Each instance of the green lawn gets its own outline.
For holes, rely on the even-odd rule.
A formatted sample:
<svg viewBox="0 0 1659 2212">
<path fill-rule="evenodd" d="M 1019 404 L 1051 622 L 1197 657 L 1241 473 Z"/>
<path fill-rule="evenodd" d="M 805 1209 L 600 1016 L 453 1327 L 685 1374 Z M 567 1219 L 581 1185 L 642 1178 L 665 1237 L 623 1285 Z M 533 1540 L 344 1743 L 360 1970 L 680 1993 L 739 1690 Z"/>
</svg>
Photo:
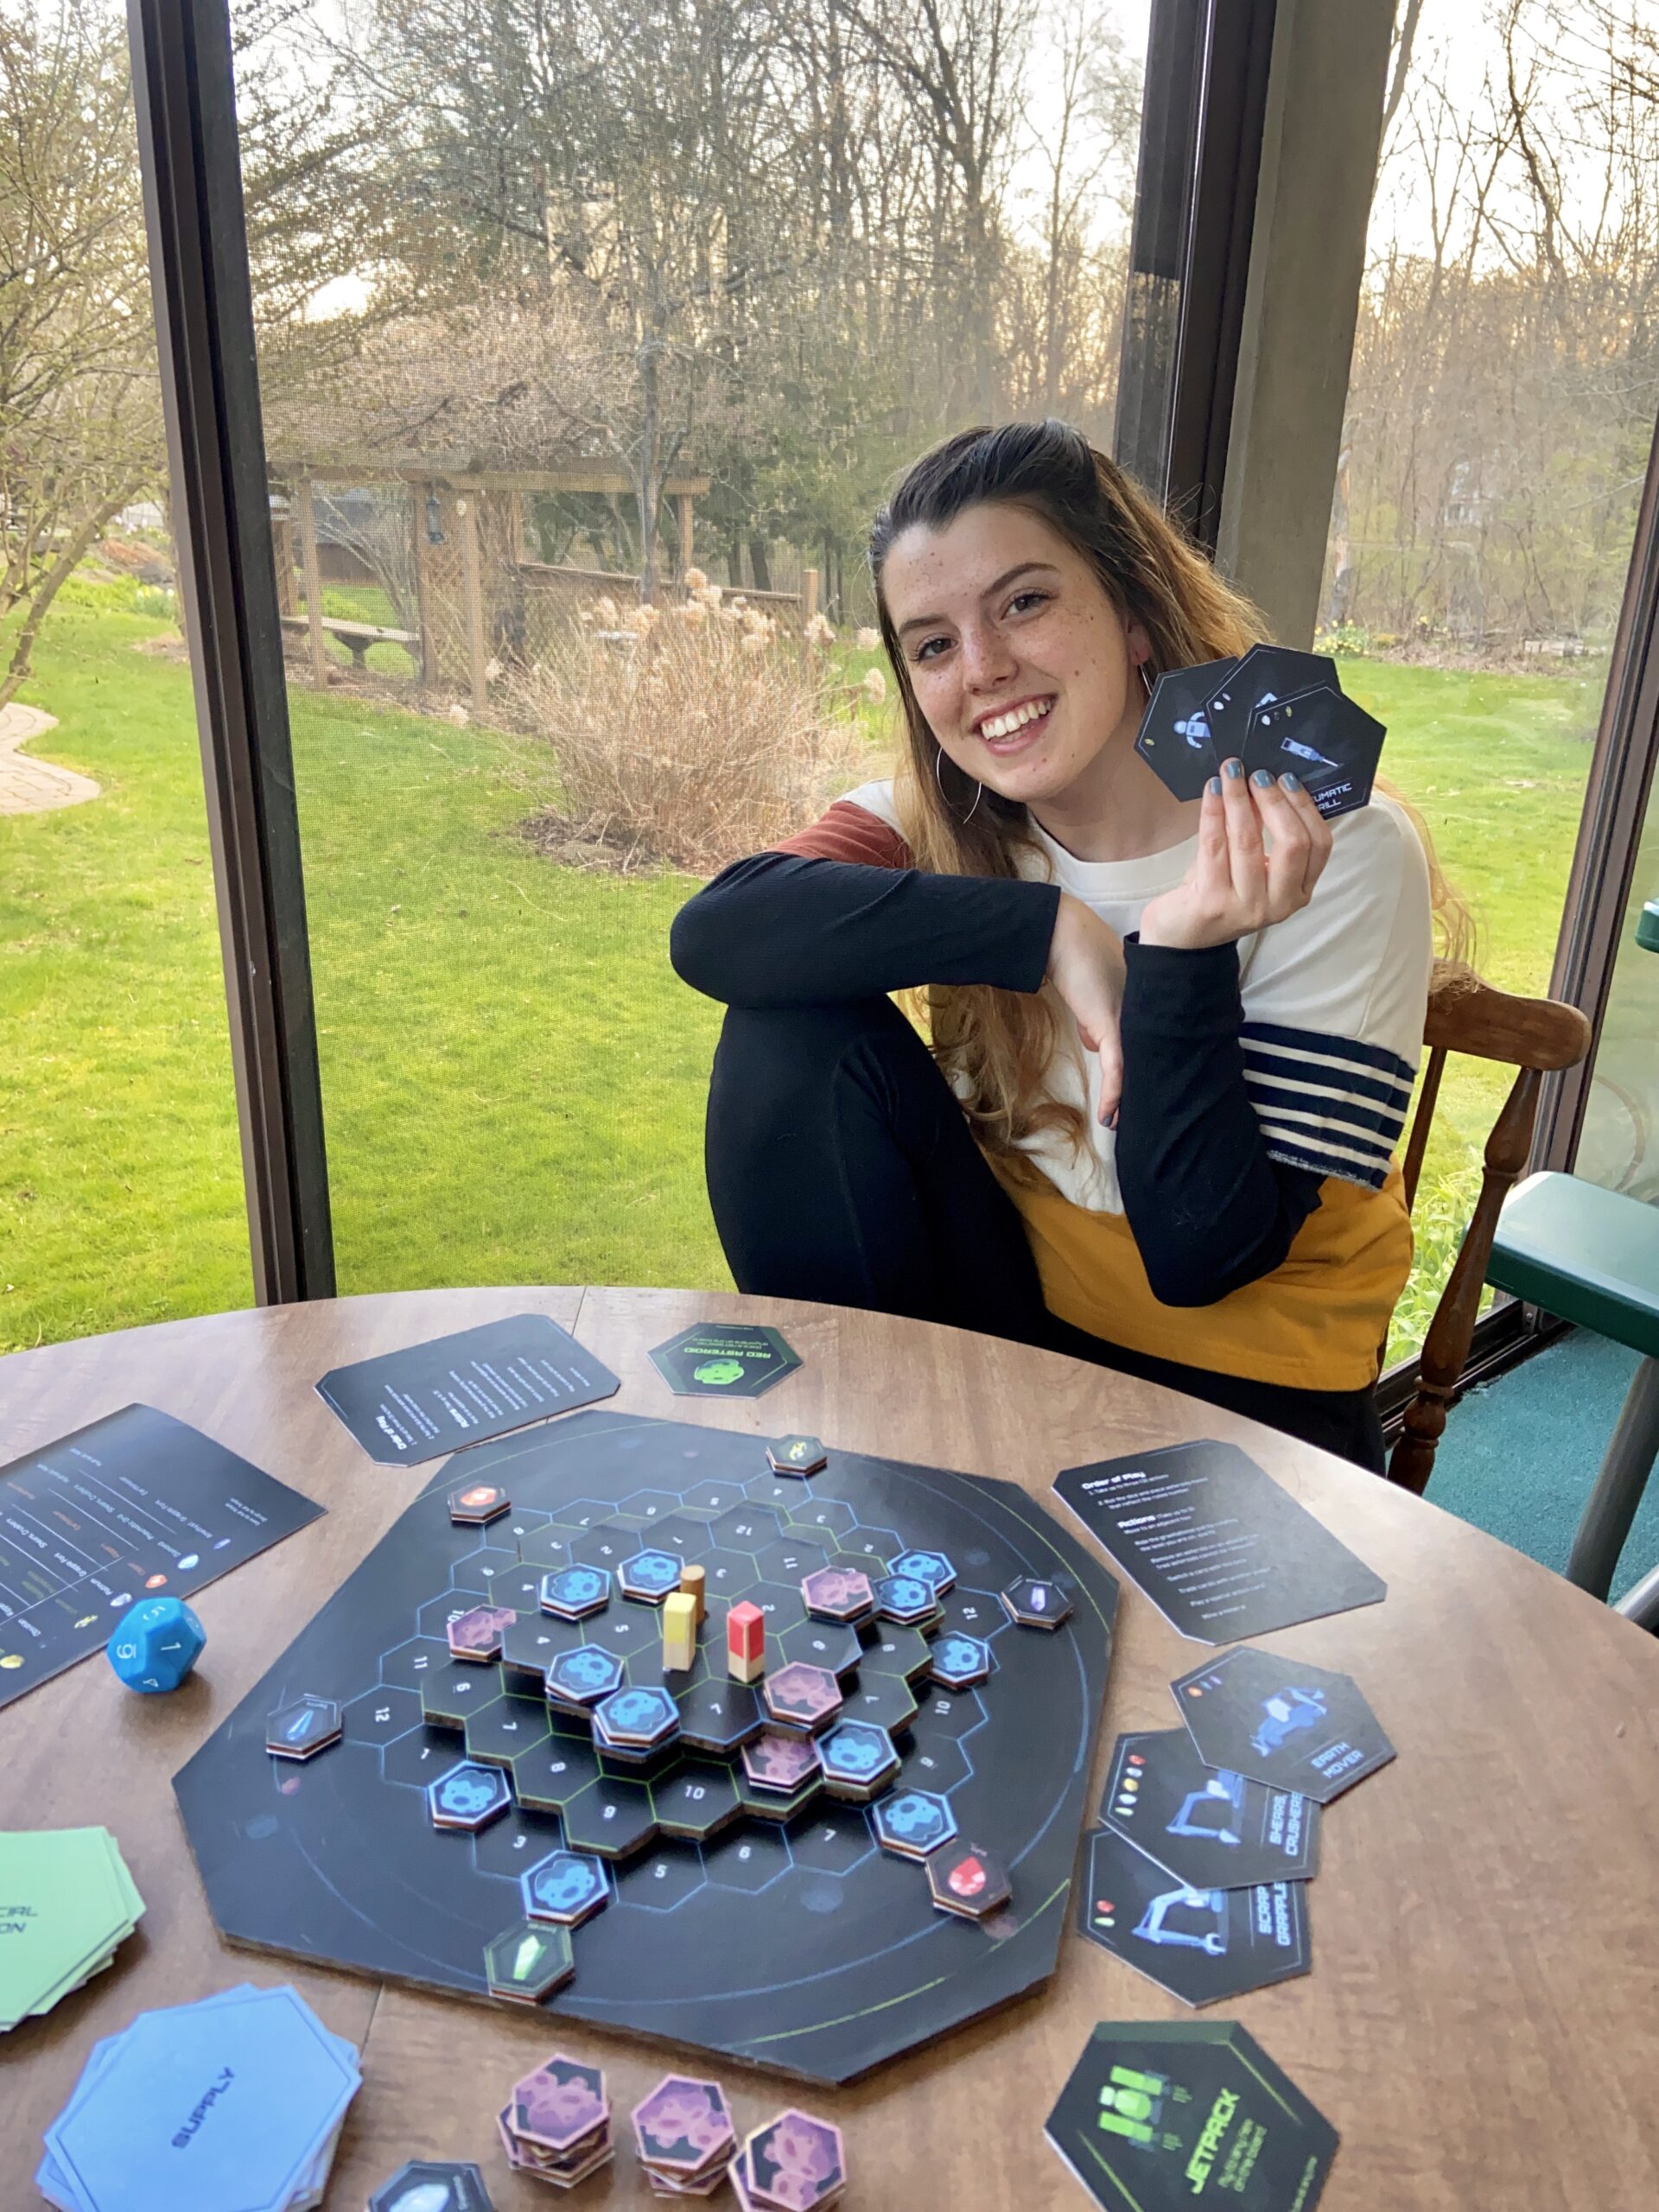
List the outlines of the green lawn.
<svg viewBox="0 0 1659 2212">
<path fill-rule="evenodd" d="M 340 1286 L 346 1292 L 450 1282 L 594 1281 L 720 1285 L 726 1276 L 702 1193 L 702 1108 L 716 1010 L 674 981 L 664 955 L 668 922 L 691 882 L 571 873 L 537 857 L 512 829 L 551 789 L 547 760 L 527 743 L 300 688 L 292 702 Z M 0 1344 L 7 1348 L 248 1302 L 246 1236 L 201 783 L 188 670 L 133 650 L 159 626 L 131 613 L 125 588 L 82 588 L 48 627 L 28 696 L 61 723 L 36 750 L 98 778 L 101 798 L 53 816 L 0 819 L 0 1007 L 9 1081 L 0 1090 Z M 1488 973 L 1513 988 L 1536 989 L 1546 981 L 1596 712 L 1595 675 L 1513 678 L 1348 661 L 1348 687 L 1390 726 L 1389 770 L 1431 818 L 1447 866 L 1481 908 Z M 1427 1202 L 1425 1258 L 1444 1267 L 1461 1224 L 1454 1217 L 1503 1085 L 1461 1074 L 1448 1088 Z"/>
</svg>

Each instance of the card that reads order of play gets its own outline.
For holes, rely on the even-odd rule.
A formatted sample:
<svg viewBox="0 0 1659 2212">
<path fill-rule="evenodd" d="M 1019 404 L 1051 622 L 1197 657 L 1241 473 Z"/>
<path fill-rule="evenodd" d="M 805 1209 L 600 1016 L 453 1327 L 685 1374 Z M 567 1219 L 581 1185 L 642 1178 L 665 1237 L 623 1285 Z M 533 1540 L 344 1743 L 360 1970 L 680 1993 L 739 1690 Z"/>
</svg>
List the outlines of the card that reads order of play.
<svg viewBox="0 0 1659 2212">
<path fill-rule="evenodd" d="M 1087 1837 L 1085 1883 L 1078 1899 L 1078 1931 L 1190 2005 L 1204 2005 L 1308 1972 L 1311 1961 L 1306 1883 L 1281 1881 L 1230 1889 L 1195 1886 L 1181 1881 L 1111 1828 L 1098 1828 Z"/>
<path fill-rule="evenodd" d="M 1327 819 L 1369 804 L 1386 730 L 1344 693 L 1333 658 L 1261 643 L 1236 660 L 1224 660 L 1166 671 L 1152 688 L 1135 748 L 1178 799 L 1196 799 L 1225 760 L 1238 758 L 1248 772 L 1294 773 Z"/>
<path fill-rule="evenodd" d="M 150 1407 L 135 1403 L 0 1468 L 0 1708 L 104 1646 L 122 1614 L 145 1595 L 186 1598 L 318 1517 L 323 1509 L 197 1430 Z"/>
<path fill-rule="evenodd" d="M 1166 1868 L 1173 1878 L 1196 1889 L 1228 1889 L 1264 1883 L 1306 1880 L 1318 1871 L 1319 1807 L 1298 1792 L 1268 1787 L 1232 1768 L 1210 1768 L 1200 1759 L 1185 1727 L 1124 1735 L 1117 1740 L 1100 1809 L 1102 1821 Z"/>
<path fill-rule="evenodd" d="M 411 1465 L 505 1434 L 550 1417 L 610 1397 L 621 1387 L 618 1377 L 548 1316 L 526 1313 L 332 1370 L 315 1385 L 319 1394 L 369 1456 L 382 1465 Z"/>
<path fill-rule="evenodd" d="M 1109 2212 L 1173 2212 L 1214 2201 L 1244 2212 L 1314 2212 L 1338 2145 L 1338 2133 L 1248 2032 L 1236 2022 L 1106 2022 L 1096 2026 L 1045 2125 L 1048 2139 L 1085 2190 Z"/>
<path fill-rule="evenodd" d="M 1382 1600 L 1385 1583 L 1235 1444 L 1201 1441 L 1064 1470 L 1054 1482 L 1054 1491 L 1183 1636 L 1218 1644 Z"/>
<path fill-rule="evenodd" d="M 1284 1654 L 1241 1647 L 1173 1682 L 1172 1691 L 1198 1758 L 1208 1765 L 1229 1768 L 1277 1788 L 1294 1789 L 1325 1806 L 1396 1756 L 1358 1685 L 1347 1675 L 1313 1666 Z"/>
</svg>

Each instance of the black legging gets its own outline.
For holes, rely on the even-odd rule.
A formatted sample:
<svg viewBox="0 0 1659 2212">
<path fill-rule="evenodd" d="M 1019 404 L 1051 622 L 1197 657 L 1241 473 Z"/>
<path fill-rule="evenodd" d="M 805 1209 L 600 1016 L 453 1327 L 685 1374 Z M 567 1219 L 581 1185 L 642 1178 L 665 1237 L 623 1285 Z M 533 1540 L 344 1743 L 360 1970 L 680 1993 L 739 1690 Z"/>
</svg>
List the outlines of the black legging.
<svg viewBox="0 0 1659 2212">
<path fill-rule="evenodd" d="M 707 1179 L 715 1219 L 734 1281 L 744 1293 L 833 1303 L 941 1322 L 1057 1351 L 1178 1389 L 1287 1432 L 1379 1472 L 1384 1458 L 1382 1429 L 1370 1389 L 1323 1393 L 1240 1378 L 1133 1352 L 1079 1330 L 1048 1312 L 1019 1211 L 980 1154 L 962 1111 L 920 1037 L 887 998 L 793 1008 L 728 1011 L 714 1065 L 706 1131 Z"/>
</svg>

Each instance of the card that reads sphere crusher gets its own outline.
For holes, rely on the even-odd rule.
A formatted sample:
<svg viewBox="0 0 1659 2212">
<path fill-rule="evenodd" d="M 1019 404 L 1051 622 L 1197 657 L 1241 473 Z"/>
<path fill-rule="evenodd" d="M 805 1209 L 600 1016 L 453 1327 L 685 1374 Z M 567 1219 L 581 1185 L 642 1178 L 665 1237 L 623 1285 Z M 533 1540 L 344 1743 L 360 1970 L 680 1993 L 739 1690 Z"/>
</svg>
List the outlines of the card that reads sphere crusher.
<svg viewBox="0 0 1659 2212">
<path fill-rule="evenodd" d="M 1338 2147 L 1338 2134 L 1237 2023 L 1101 2023 L 1096 2029 L 1046 2123 L 1047 2138 L 1091 2196 L 1112 2212 L 1166 2212 L 1215 2199 L 1243 2212 L 1313 2212 Z"/>
</svg>

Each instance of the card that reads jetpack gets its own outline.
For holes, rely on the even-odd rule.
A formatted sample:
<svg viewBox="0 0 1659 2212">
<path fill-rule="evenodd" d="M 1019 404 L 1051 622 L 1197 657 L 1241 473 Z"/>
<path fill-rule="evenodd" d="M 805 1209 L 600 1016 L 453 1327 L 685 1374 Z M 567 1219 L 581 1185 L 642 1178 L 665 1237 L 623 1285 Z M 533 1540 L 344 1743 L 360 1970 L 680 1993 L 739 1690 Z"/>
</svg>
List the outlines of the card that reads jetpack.
<svg viewBox="0 0 1659 2212">
<path fill-rule="evenodd" d="M 1277 1652 L 1242 1646 L 1172 1683 L 1172 1691 L 1198 1756 L 1208 1766 L 1228 1768 L 1281 1789 L 1294 1789 L 1324 1806 L 1396 1756 L 1354 1679 Z"/>
<path fill-rule="evenodd" d="M 1269 1788 L 1230 1767 L 1206 1767 L 1185 1727 L 1162 1731 L 1126 1734 L 1117 1740 L 1099 1814 L 1107 1826 L 1132 1841 L 1178 1879 L 1196 1889 L 1229 1889 L 1264 1883 L 1306 1880 L 1318 1867 L 1319 1807 L 1297 1792 Z"/>
<path fill-rule="evenodd" d="M 1217 1440 L 1200 1440 L 1063 1471 L 1054 1481 L 1055 1493 L 1184 1636 L 1218 1644 L 1380 1601 L 1387 1593 L 1384 1582 L 1238 1446 Z"/>
<path fill-rule="evenodd" d="M 1323 817 L 1333 818 L 1368 804 L 1385 734 L 1384 728 L 1352 701 L 1328 690 L 1317 688 L 1265 703 L 1252 712 L 1241 757 L 1247 773 L 1263 768 L 1276 778 L 1291 772 L 1300 780 Z"/>
<path fill-rule="evenodd" d="M 1169 2212 L 1215 2200 L 1242 2212 L 1314 2212 L 1339 2143 L 1337 2133 L 1247 2031 L 1236 2022 L 1105 2022 L 1096 2027 L 1046 2124 L 1046 2137 L 1090 2196 L 1114 2212 Z"/>
<path fill-rule="evenodd" d="M 1216 774 L 1220 762 L 1211 743 L 1206 713 L 1207 700 L 1238 665 L 1235 659 L 1223 659 L 1164 672 L 1153 686 L 1136 741 L 1136 751 L 1177 799 L 1190 800 L 1200 797 L 1209 779 Z"/>
<path fill-rule="evenodd" d="M 1111 1828 L 1092 1830 L 1087 1840 L 1084 1882 L 1078 1899 L 1078 1932 L 1190 2005 L 1200 2006 L 1307 1973 L 1312 1963 L 1305 1883 L 1281 1881 L 1231 1889 L 1194 1886 L 1183 1883 Z"/>
</svg>

